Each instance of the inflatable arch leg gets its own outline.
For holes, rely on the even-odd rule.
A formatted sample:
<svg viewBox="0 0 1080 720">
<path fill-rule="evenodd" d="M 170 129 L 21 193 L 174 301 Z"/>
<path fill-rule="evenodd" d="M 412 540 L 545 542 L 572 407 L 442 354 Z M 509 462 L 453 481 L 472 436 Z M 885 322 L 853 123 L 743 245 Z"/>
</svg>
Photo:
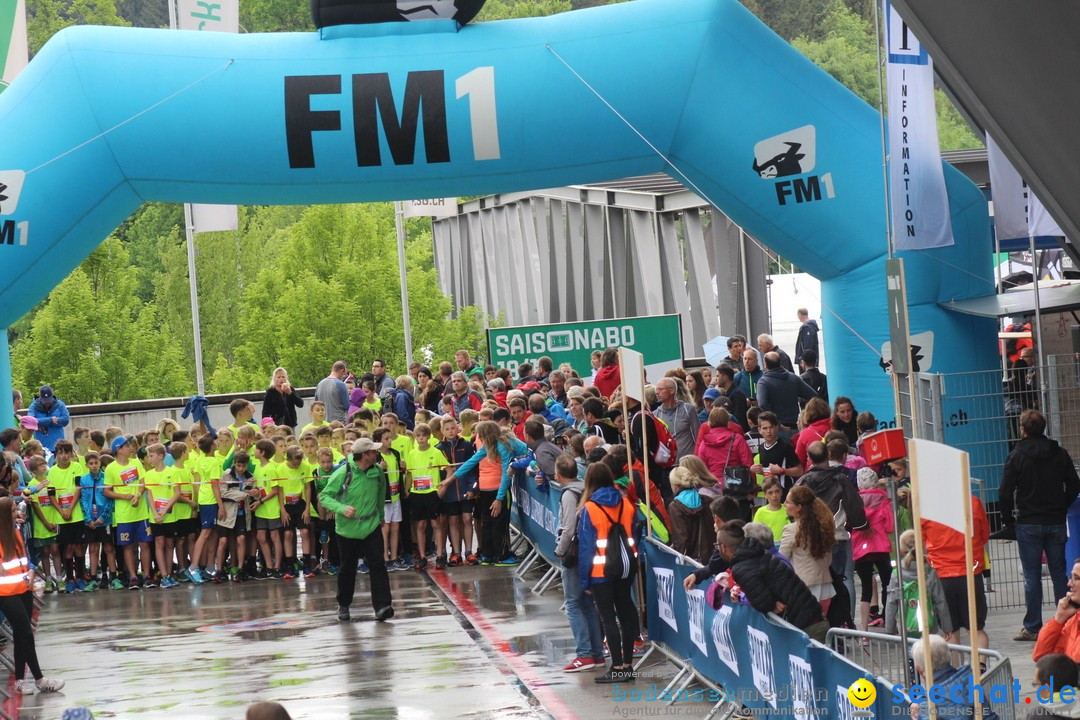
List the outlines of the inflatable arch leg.
<svg viewBox="0 0 1080 720">
<path fill-rule="evenodd" d="M 330 203 L 478 194 L 560 186 L 665 170 L 685 180 L 762 242 L 825 282 L 826 302 L 873 348 L 887 340 L 880 264 L 886 249 L 878 114 L 771 32 L 734 0 L 640 0 L 548 17 L 458 27 L 451 21 L 337 27 L 310 34 L 236 35 L 122 28 L 78 27 L 58 33 L 0 99 L 0 122 L 11 141 L 0 147 L 0 181 L 19 191 L 0 203 L 0 238 L 15 238 L 0 246 L 8 283 L 0 292 L 0 327 L 8 326 L 37 302 L 143 201 L 261 204 Z M 950 264 L 989 278 L 986 205 L 976 187 L 950 172 L 956 246 L 913 257 L 909 278 L 914 324 L 966 350 L 934 353 L 932 369 L 946 371 L 993 367 L 992 332 L 937 308 L 936 302 L 985 292 L 951 272 Z M 874 354 L 844 326 L 825 317 L 832 390 L 859 398 L 860 407 L 890 418 L 893 394 Z"/>
</svg>

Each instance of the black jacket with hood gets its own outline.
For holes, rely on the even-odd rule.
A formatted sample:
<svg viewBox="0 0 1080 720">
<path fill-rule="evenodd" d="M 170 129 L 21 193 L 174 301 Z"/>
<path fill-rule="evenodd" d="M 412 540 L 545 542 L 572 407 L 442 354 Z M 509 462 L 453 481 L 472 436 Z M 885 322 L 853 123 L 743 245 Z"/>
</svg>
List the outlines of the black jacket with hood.
<svg viewBox="0 0 1080 720">
<path fill-rule="evenodd" d="M 1006 459 L 999 491 L 999 508 L 1003 522 L 1008 525 L 1015 523 L 1053 525 L 1065 523 L 1068 509 L 1080 491 L 1080 479 L 1069 453 L 1055 441 L 1042 435 L 1033 435 L 1020 440 Z"/>
<path fill-rule="evenodd" d="M 828 506 L 835 518 L 842 508 L 845 515 L 843 523 L 837 522 L 836 537 L 838 541 L 850 539 L 850 531 L 865 528 L 867 523 L 863 501 L 851 479 L 847 468 L 840 466 L 813 467 L 797 481 L 795 485 L 804 485 Z"/>
<path fill-rule="evenodd" d="M 769 552 L 757 541 L 751 538 L 745 538 L 732 557 L 731 571 L 733 578 L 742 590 L 751 606 L 763 613 L 773 612 L 777 600 L 785 604 L 783 617 L 795 627 L 803 629 L 823 619 L 820 604 L 790 565 Z"/>
</svg>

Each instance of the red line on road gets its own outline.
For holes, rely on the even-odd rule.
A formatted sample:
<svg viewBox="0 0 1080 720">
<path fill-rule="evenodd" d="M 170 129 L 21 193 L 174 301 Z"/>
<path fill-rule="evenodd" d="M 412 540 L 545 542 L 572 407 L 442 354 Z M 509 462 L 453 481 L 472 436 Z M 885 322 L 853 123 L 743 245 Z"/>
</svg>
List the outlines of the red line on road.
<svg viewBox="0 0 1080 720">
<path fill-rule="evenodd" d="M 577 715 L 518 654 L 512 650 L 510 644 L 469 597 L 462 593 L 444 572 L 433 572 L 428 575 L 462 612 L 542 704 L 554 717 L 569 720 L 577 720 Z"/>
</svg>

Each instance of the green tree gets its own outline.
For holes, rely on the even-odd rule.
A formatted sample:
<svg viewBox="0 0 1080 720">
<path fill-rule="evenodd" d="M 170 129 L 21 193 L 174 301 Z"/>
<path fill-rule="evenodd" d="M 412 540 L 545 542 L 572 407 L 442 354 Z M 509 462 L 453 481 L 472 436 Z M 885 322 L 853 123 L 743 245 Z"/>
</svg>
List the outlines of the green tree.
<svg viewBox="0 0 1080 720">
<path fill-rule="evenodd" d="M 37 53 L 49 38 L 64 28 L 77 25 L 130 26 L 129 22 L 118 15 L 115 3 L 109 0 L 26 0 L 28 42 L 31 56 Z"/>
<path fill-rule="evenodd" d="M 571 0 L 497 0 L 488 0 L 476 18 L 476 22 L 544 16 L 556 14 L 571 10 Z"/>
</svg>

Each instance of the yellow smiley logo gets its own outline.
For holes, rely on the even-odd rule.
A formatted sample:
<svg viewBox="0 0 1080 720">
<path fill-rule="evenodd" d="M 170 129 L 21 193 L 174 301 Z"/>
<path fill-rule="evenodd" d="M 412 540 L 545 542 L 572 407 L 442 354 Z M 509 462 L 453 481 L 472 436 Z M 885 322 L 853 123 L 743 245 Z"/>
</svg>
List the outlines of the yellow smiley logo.
<svg viewBox="0 0 1080 720">
<path fill-rule="evenodd" d="M 847 695 L 850 701 L 854 706 L 861 709 L 865 709 L 871 706 L 875 702 L 876 696 L 876 688 L 873 683 L 865 679 L 859 679 L 849 687 Z"/>
</svg>

